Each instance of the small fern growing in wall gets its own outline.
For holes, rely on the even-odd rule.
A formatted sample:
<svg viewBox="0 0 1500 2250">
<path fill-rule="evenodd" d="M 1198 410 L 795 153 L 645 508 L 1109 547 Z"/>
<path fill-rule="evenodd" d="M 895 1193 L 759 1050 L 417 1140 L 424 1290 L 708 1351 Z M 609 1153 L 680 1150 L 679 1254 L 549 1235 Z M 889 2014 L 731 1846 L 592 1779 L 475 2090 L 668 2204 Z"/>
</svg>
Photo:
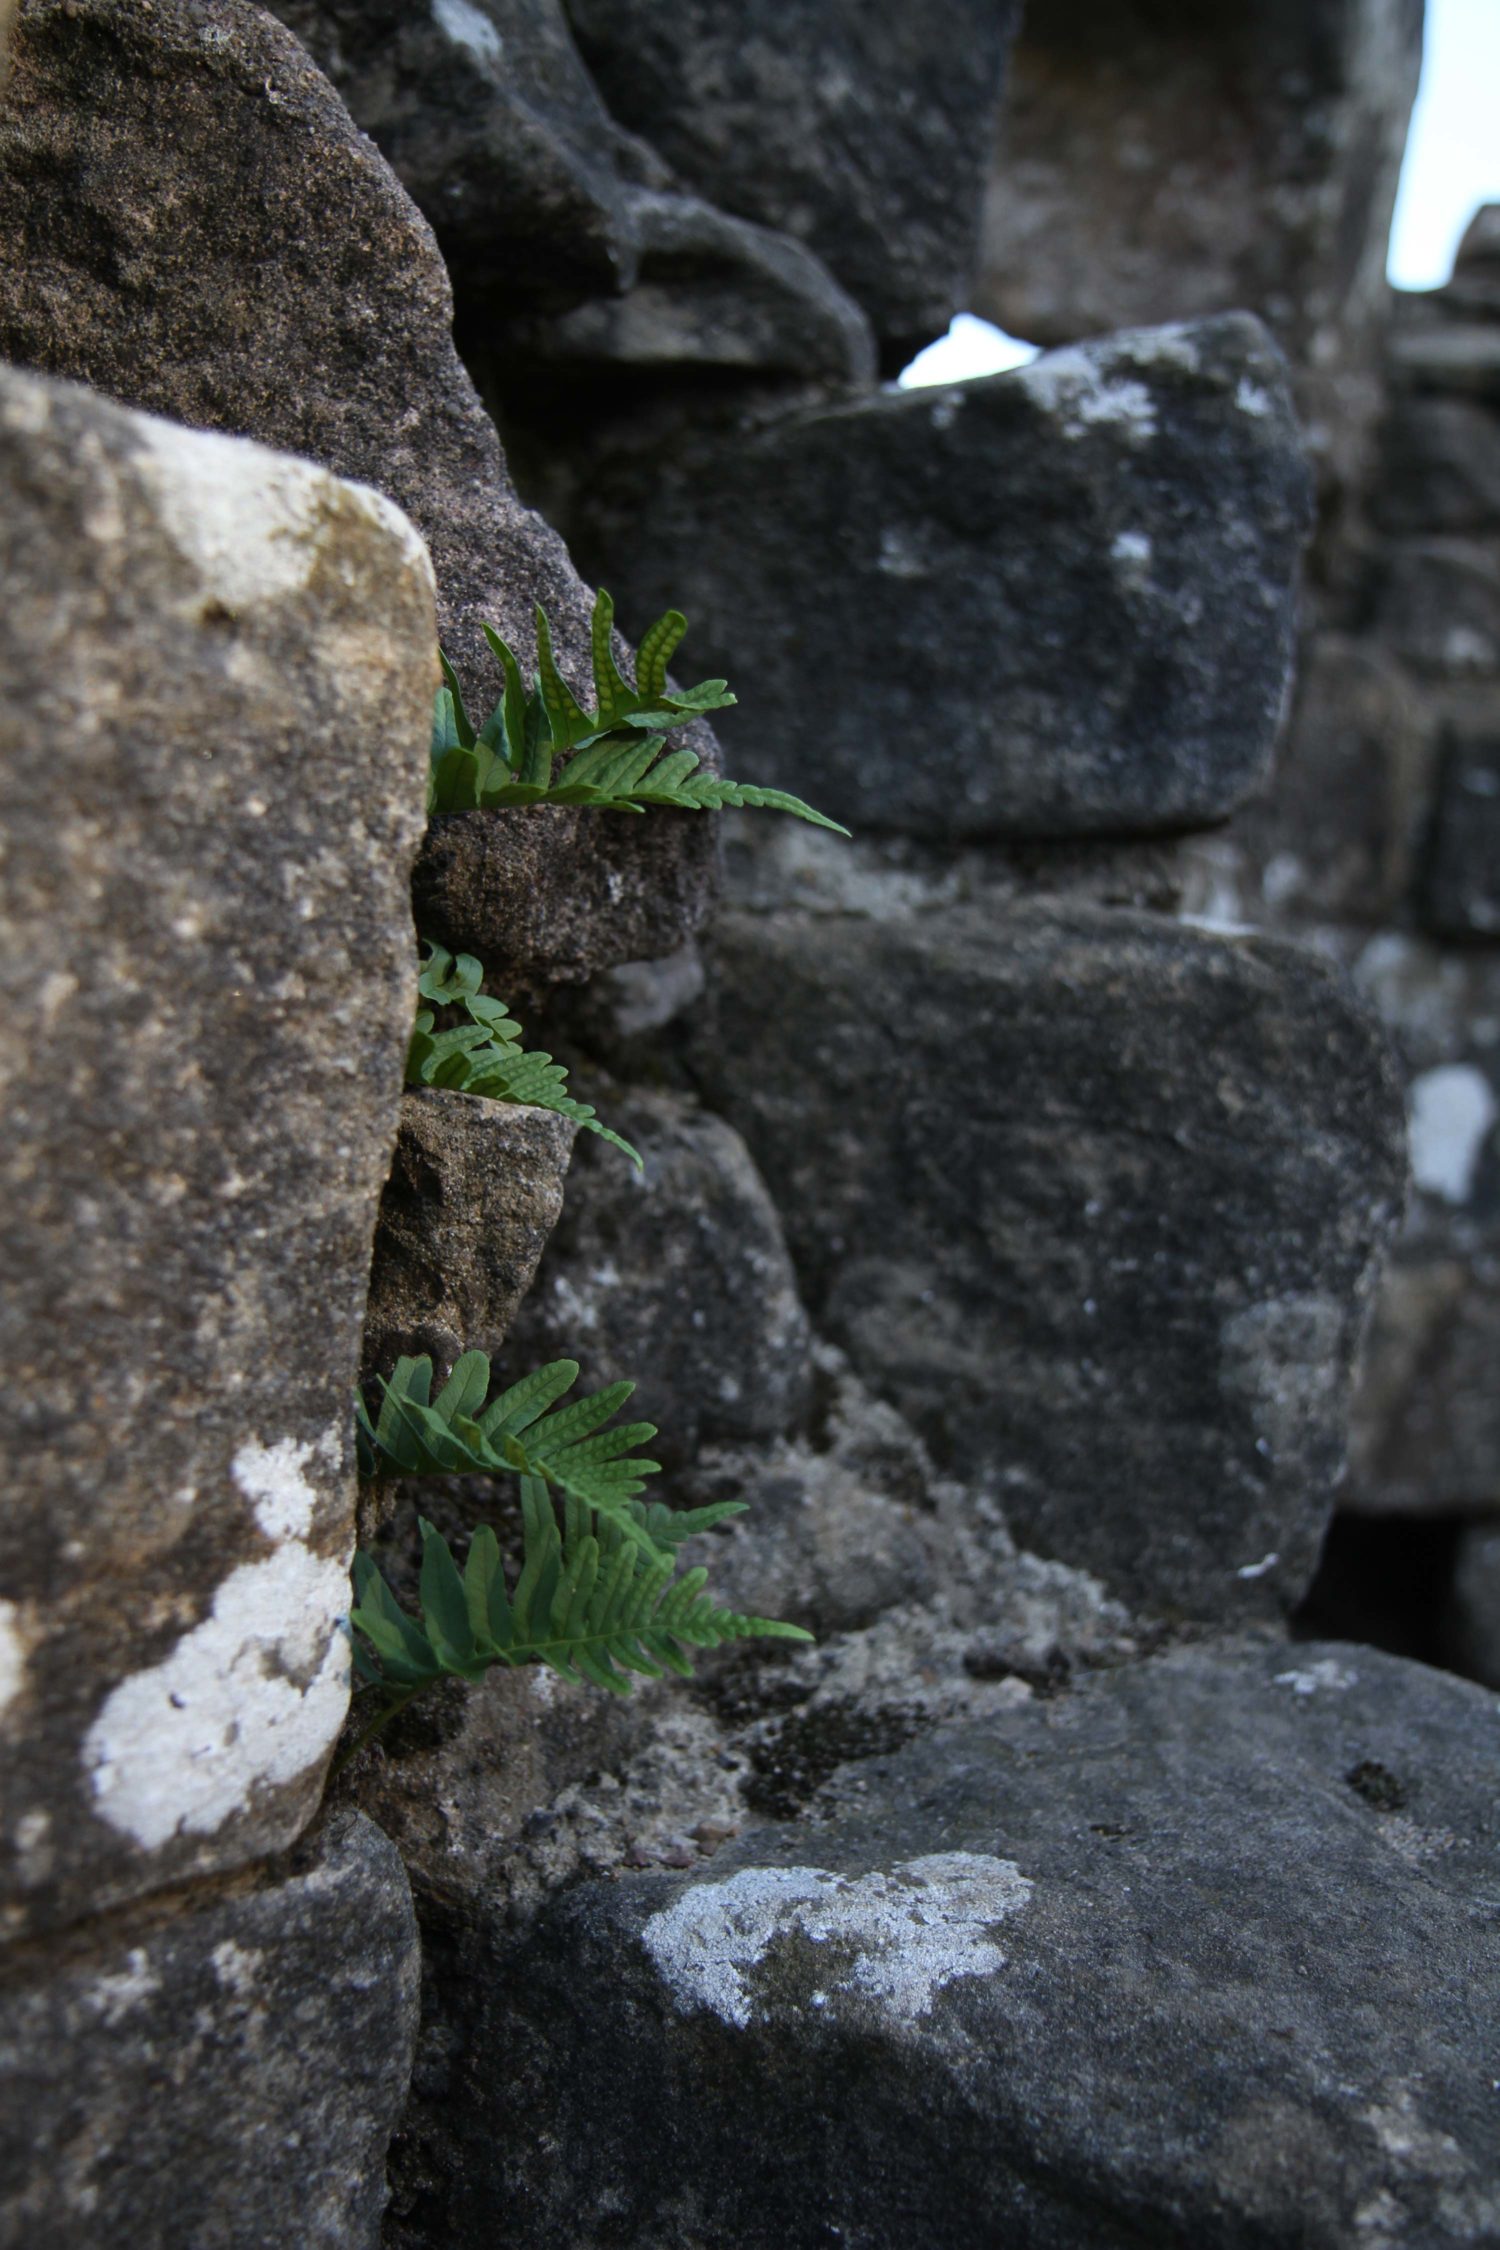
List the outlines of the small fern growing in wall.
<svg viewBox="0 0 1500 2250">
<path fill-rule="evenodd" d="M 542 1663 L 566 1678 L 626 1694 L 633 1675 L 691 1674 L 689 1652 L 751 1637 L 810 1640 L 799 1627 L 718 1607 L 707 1592 L 703 1567 L 679 1572 L 677 1551 L 683 1541 L 745 1511 L 739 1501 L 679 1512 L 639 1498 L 645 1479 L 660 1467 L 635 1451 L 657 1433 L 648 1423 L 608 1426 L 634 1390 L 627 1381 L 561 1407 L 579 1372 L 576 1361 L 555 1361 L 489 1399 L 490 1363 L 484 1353 L 465 1353 L 435 1399 L 430 1358 L 401 1359 L 385 1385 L 378 1415 L 356 1403 L 361 1473 L 416 1477 L 465 1473 L 515 1474 L 521 1483 L 524 1543 L 514 1586 L 508 1586 L 495 1534 L 488 1526 L 475 1531 L 462 1574 L 445 1538 L 424 1518 L 419 1618 L 404 1611 L 371 1557 L 360 1552 L 354 1566 L 357 1603 L 350 1616 L 358 1678 L 381 1697 L 381 1709 L 354 1746 L 360 1748 L 424 1688 L 447 1676 L 476 1680 L 493 1667 Z"/>
<path fill-rule="evenodd" d="M 406 1063 L 406 1083 L 469 1093 L 498 1101 L 539 1106 L 567 1117 L 616 1146 L 642 1170 L 642 1159 L 633 1146 L 599 1120 L 593 1107 L 574 1098 L 568 1091 L 566 1070 L 547 1053 L 521 1047 L 522 1030 L 503 1002 L 483 994 L 484 969 L 476 956 L 452 953 L 429 940 L 418 983 L 419 996 L 431 1005 L 419 1007 Z M 437 1010 L 453 1011 L 460 1020 L 439 1029 Z"/>
<path fill-rule="evenodd" d="M 591 635 L 595 710 L 583 709 L 557 670 L 546 612 L 536 608 L 538 672 L 529 690 L 511 648 L 489 625 L 482 629 L 504 672 L 504 695 L 477 731 L 468 717 L 453 666 L 443 657 L 445 685 L 436 694 L 428 811 L 442 813 L 551 804 L 631 812 L 657 807 L 694 811 L 741 807 L 779 810 L 845 835 L 849 832 L 786 791 L 732 782 L 703 769 L 695 752 L 667 746 L 667 737 L 686 722 L 736 703 L 723 680 L 709 680 L 688 691 L 668 690 L 667 666 L 687 627 L 681 612 L 668 611 L 639 645 L 634 686 L 617 669 L 612 650 L 613 603 L 601 589 L 594 604 Z"/>
</svg>

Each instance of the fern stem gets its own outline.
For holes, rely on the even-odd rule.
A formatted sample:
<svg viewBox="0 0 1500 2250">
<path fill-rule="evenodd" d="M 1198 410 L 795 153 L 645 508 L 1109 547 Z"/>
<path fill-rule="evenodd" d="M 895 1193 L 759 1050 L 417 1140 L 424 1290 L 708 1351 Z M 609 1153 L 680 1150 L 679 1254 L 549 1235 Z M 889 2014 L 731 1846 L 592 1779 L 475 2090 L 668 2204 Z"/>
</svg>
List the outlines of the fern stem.
<svg viewBox="0 0 1500 2250">
<path fill-rule="evenodd" d="M 388 1702 L 372 1722 L 335 1761 L 329 1771 L 327 1786 L 331 1785 L 364 1748 L 382 1731 L 389 1722 L 400 1714 L 419 1691 L 418 1687 L 412 1687 Z"/>
</svg>

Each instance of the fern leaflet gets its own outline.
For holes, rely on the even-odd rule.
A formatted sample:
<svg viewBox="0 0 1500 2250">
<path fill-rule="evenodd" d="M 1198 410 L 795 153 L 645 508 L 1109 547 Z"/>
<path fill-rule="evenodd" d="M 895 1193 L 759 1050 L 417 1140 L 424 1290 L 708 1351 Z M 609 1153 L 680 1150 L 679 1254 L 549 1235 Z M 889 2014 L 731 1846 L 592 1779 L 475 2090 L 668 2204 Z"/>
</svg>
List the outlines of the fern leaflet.
<svg viewBox="0 0 1500 2250">
<path fill-rule="evenodd" d="M 357 1605 L 351 1613 L 357 1669 L 365 1683 L 386 1689 L 392 1712 L 423 1687 L 448 1674 L 474 1681 L 494 1665 L 545 1664 L 571 1682 L 586 1681 L 620 1695 L 630 1691 L 630 1674 L 690 1676 L 689 1648 L 706 1649 L 751 1636 L 809 1641 L 802 1628 L 716 1607 L 705 1588 L 707 1573 L 700 1567 L 674 1577 L 673 1555 L 652 1557 L 574 1497 L 564 1499 L 562 1524 L 544 1481 L 529 1475 L 522 1480 L 524 1535 L 521 1567 L 514 1589 L 508 1588 L 494 1532 L 487 1526 L 475 1532 L 462 1575 L 444 1537 L 422 1518 L 421 1619 L 404 1613 L 370 1556 L 360 1552 L 354 1564 Z"/>
<path fill-rule="evenodd" d="M 430 1357 L 400 1358 L 387 1382 L 377 1417 L 356 1397 L 357 1447 L 362 1475 L 512 1474 L 542 1480 L 616 1524 L 624 1537 L 655 1558 L 690 1531 L 707 1529 L 744 1509 L 742 1503 L 722 1503 L 696 1511 L 686 1523 L 660 1504 L 643 1505 L 637 1497 L 661 1465 L 634 1452 L 657 1434 L 654 1424 L 630 1423 L 607 1428 L 636 1386 L 622 1381 L 564 1407 L 557 1406 L 579 1376 L 578 1362 L 562 1359 L 535 1371 L 487 1402 L 491 1363 L 478 1351 L 463 1354 L 436 1400 L 431 1397 L 433 1366 Z"/>
<path fill-rule="evenodd" d="M 567 1071 L 547 1053 L 522 1049 L 521 1028 L 503 1003 L 480 992 L 484 971 L 476 956 L 452 953 L 428 940 L 428 954 L 419 979 L 419 994 L 439 1008 L 461 1009 L 466 1020 L 451 1028 L 438 1029 L 434 1007 L 419 1009 L 406 1063 L 406 1082 L 471 1093 L 490 1099 L 542 1107 L 567 1117 L 616 1146 L 642 1171 L 644 1162 L 632 1145 L 600 1121 L 591 1105 L 578 1101 L 567 1090 Z"/>
<path fill-rule="evenodd" d="M 477 732 L 469 719 L 452 665 L 443 657 L 444 685 L 436 694 L 428 811 L 438 813 L 546 804 L 638 812 L 650 806 L 703 812 L 732 806 L 778 810 L 844 835 L 849 831 L 785 791 L 733 782 L 703 770 L 695 752 L 667 748 L 666 737 L 684 722 L 736 703 L 723 680 L 706 681 L 687 691 L 667 691 L 666 666 L 687 628 L 680 612 L 668 611 L 641 642 L 634 687 L 619 672 L 612 653 L 613 602 L 602 589 L 596 596 L 591 631 L 596 710 L 585 711 L 557 671 L 546 612 L 537 607 L 538 674 L 528 692 L 513 651 L 489 625 L 483 629 L 505 677 L 502 698 Z M 554 761 L 565 754 L 569 762 L 554 779 Z"/>
</svg>

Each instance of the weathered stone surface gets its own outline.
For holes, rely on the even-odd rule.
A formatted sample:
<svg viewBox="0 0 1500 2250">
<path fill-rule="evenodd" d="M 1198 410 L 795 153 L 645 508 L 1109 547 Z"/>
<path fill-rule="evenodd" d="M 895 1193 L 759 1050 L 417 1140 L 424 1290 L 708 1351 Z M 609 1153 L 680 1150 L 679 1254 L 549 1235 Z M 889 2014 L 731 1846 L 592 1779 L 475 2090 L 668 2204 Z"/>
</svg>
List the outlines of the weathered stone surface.
<svg viewBox="0 0 1500 2250">
<path fill-rule="evenodd" d="M 18 1957 L 0 1987 L 0 2236 L 9 2250 L 74 2250 L 83 2242 L 139 2250 L 263 2250 L 272 2242 L 324 2250 L 376 2250 L 385 2200 L 385 2149 L 405 2098 L 417 2025 L 419 1957 L 410 1893 L 397 1852 L 366 1819 L 345 1814 L 257 1878 L 91 1934 L 61 1955 Z"/>
<path fill-rule="evenodd" d="M 667 811 L 638 816 L 556 807 L 438 815 L 428 827 L 413 874 L 413 902 L 422 935 L 479 956 L 511 1000 L 556 983 L 584 982 L 606 959 L 657 957 L 673 953 L 704 918 L 716 865 L 715 821 L 705 815 Z M 701 721 L 673 739 L 717 764 L 713 737 Z M 637 840 L 621 845 L 615 835 L 626 828 Z"/>
<path fill-rule="evenodd" d="M 776 1210 L 742 1140 L 724 1121 L 671 1094 L 633 1092 L 598 1096 L 600 1113 L 642 1153 L 644 1173 L 596 1136 L 579 1141 L 565 1192 L 562 1218 L 543 1257 L 535 1289 L 515 1321 L 504 1361 L 513 1377 L 554 1357 L 576 1357 L 591 1388 L 623 1379 L 638 1384 L 630 1413 L 660 1426 L 650 1451 L 669 1468 L 692 1460 L 705 1442 L 765 1443 L 792 1433 L 805 1417 L 811 1397 L 810 1335 Z"/>
<path fill-rule="evenodd" d="M 436 656 L 430 567 L 412 528 L 382 499 L 299 461 L 125 412 L 83 391 L 0 370 L 0 819 L 5 970 L 0 1075 L 8 1086 L 0 1327 L 12 1400 L 5 1441 L 9 1564 L 0 1619 L 7 1774 L 2 1928 L 59 1917 L 286 1844 L 310 1814 L 348 1693 L 342 1635 L 354 1502 L 349 1414 L 376 1201 L 389 1160 L 416 987 L 407 875 L 423 816 L 425 738 Z"/>
<path fill-rule="evenodd" d="M 1358 467 L 1363 436 L 1381 409 L 1376 367 L 1388 296 L 1384 273 L 1391 215 L 1422 49 L 1423 0 L 1313 0 L 1271 8 L 1246 0 L 1208 8 L 1148 4 L 1148 0 L 1032 0 L 1016 45 L 985 211 L 981 273 L 972 306 L 1010 332 L 1051 346 L 1113 329 L 1246 307 L 1265 319 L 1293 360 L 1313 452 L 1347 475 Z"/>
<path fill-rule="evenodd" d="M 1446 1660 L 1461 1672 L 1491 1688 L 1500 1688 L 1500 1523 L 1493 1519 L 1466 1527 L 1459 1538 L 1445 1623 Z"/>
<path fill-rule="evenodd" d="M 487 299 L 557 298 L 629 285 L 640 255 L 631 191 L 642 178 L 663 186 L 666 168 L 612 121 L 577 52 L 559 0 L 458 0 L 420 11 L 391 0 L 276 0 L 271 10 L 298 35 L 432 224 L 463 299 L 476 314 Z"/>
<path fill-rule="evenodd" d="M 975 256 L 987 156 L 1016 9 L 1006 0 L 942 0 L 919 14 L 889 0 L 789 0 L 771 20 L 750 0 L 696 0 L 667 17 L 648 0 L 563 0 L 584 56 L 615 116 L 650 142 L 697 191 L 725 210 L 803 240 L 871 316 L 894 368 L 943 329 L 965 302 Z"/>
<path fill-rule="evenodd" d="M 585 1875 L 653 1864 L 684 1866 L 711 1855 L 752 1813 L 792 1818 L 830 1773 L 959 1714 L 979 1716 L 1054 1690 L 1079 1668 L 1130 1660 L 1143 1645 L 1137 1622 L 1088 1575 L 1016 1550 L 993 1494 L 942 1478 L 900 1414 L 871 1396 L 833 1347 L 815 1346 L 816 1411 L 799 1436 L 705 1447 L 696 1463 L 659 1481 L 672 1505 L 744 1498 L 752 1512 L 693 1542 L 685 1559 L 707 1566 L 717 1598 L 751 1611 L 787 1616 L 816 1631 L 816 1646 L 756 1641 L 700 1660 L 694 1681 L 641 1682 L 626 1702 L 540 1672 L 493 1673 L 472 1693 L 454 1684 L 422 1699 L 347 1764 L 334 1790 L 372 1815 L 402 1850 L 429 1936 L 445 1946 L 455 1930 L 498 1931 L 525 1919 L 545 1895 Z M 459 1479 L 404 1489 L 378 1538 L 382 1567 L 402 1599 L 415 1605 L 419 1574 L 418 1512 L 433 1518 L 461 1557 L 478 1523 L 493 1524 L 512 1567 L 520 1541 L 517 1493 L 493 1480 Z M 428 2041 L 463 2052 L 450 2001 L 435 1993 Z M 420 2097 L 437 2105 L 415 2138 L 443 2137 L 444 2078 L 423 2075 Z M 356 1706 L 350 1738 L 367 1722 Z"/>
<path fill-rule="evenodd" d="M 548 608 L 565 673 L 586 685 L 588 599 L 559 538 L 515 498 L 494 430 L 452 348 L 450 285 L 429 228 L 292 34 L 245 0 L 171 0 L 123 14 L 107 0 L 25 0 L 15 43 L 15 73 L 0 125 L 0 232 L 14 250 L 0 270 L 0 358 L 86 381 L 113 397 L 195 424 L 254 436 L 373 484 L 403 506 L 429 545 L 437 575 L 439 628 L 467 688 L 489 708 L 495 672 L 479 628 L 488 619 L 524 654 L 533 646 L 532 603 Z M 565 816 L 524 832 L 524 853 L 507 856 L 508 829 L 497 834 L 498 878 L 513 896 L 509 969 L 549 976 L 550 900 L 581 886 L 606 899 L 590 933 L 590 964 L 637 957 L 657 944 L 664 871 L 679 911 L 675 944 L 707 910 L 713 859 L 712 823 L 670 825 L 650 816 L 603 825 Z"/>
<path fill-rule="evenodd" d="M 1500 1745 L 1493 1696 L 1370 1650 L 1316 1645 L 1189 1650 L 933 1736 L 836 1784 L 813 1819 L 731 1842 L 708 1870 L 585 1885 L 551 1907 L 521 1948 L 469 1954 L 467 2050 L 485 2063 L 455 2075 L 448 2095 L 453 2157 L 438 2239 L 460 2250 L 489 2241 L 502 2198 L 516 2250 L 568 2237 L 641 2250 L 668 2240 L 767 2249 L 824 2235 L 881 2250 L 917 2240 L 976 2250 L 1007 2240 L 1065 2250 L 1136 2245 L 1486 2245 L 1500 2223 L 1489 2055 L 1500 1968 L 1487 1907 L 1497 1873 L 1489 1777 Z"/>
<path fill-rule="evenodd" d="M 429 1354 L 444 1374 L 465 1349 L 497 1353 L 535 1276 L 538 1261 L 563 1207 L 563 1185 L 577 1128 L 571 1120 L 546 1110 L 425 1087 L 404 1093 L 395 1159 L 380 1202 L 364 1334 L 364 1369 L 388 1375 L 398 1355 Z"/>
<path fill-rule="evenodd" d="M 851 825 L 931 837 L 1101 835 L 1190 827 L 1220 820 L 1265 774 L 1288 681 L 1295 569 L 1309 514 L 1309 491 L 1279 357 L 1258 323 L 1236 316 L 1198 326 L 1128 335 L 1047 357 L 1014 374 L 792 418 L 665 466 L 625 497 L 596 494 L 578 538 L 643 617 L 675 600 L 693 620 L 695 662 L 737 684 L 743 709 L 723 732 L 744 778 L 792 788 Z"/>
<path fill-rule="evenodd" d="M 775 1192 L 811 1316 L 958 1474 L 994 1476 L 1018 1540 L 1095 1572 L 1124 1596 L 1201 1616 L 1259 1614 L 1295 1602 L 1311 1574 L 1342 1456 L 1352 1362 L 1381 1252 L 1403 1198 L 1404 1139 L 1396 1078 L 1378 1032 L 1334 971 L 1282 941 L 1229 941 L 1146 915 L 1041 906 L 1001 914 L 965 909 L 886 924 L 732 915 L 723 921 L 691 1063 L 706 1098 L 741 1131 Z"/>
<path fill-rule="evenodd" d="M 1490 679 L 1500 673 L 1500 552 L 1478 540 L 1434 539 L 1393 541 L 1385 551 L 1375 628 L 1405 662 L 1422 674 Z"/>
<path fill-rule="evenodd" d="M 1481 404 L 1462 399 L 1419 397 L 1397 399 L 1384 435 L 1380 478 L 1371 499 L 1376 518 L 1383 529 L 1396 533 L 1464 534 L 1500 530 L 1500 417 Z"/>
<path fill-rule="evenodd" d="M 578 55 L 559 0 L 492 0 L 416 13 L 389 0 L 280 0 L 274 11 L 304 40 L 432 224 L 454 278 L 468 348 L 497 357 L 507 388 L 535 365 L 572 369 L 707 366 L 822 374 L 853 382 L 874 378 L 874 346 L 866 319 L 803 245 L 670 190 L 673 176 L 659 157 L 612 121 Z"/>
<path fill-rule="evenodd" d="M 1460 939 L 1500 937 L 1500 708 L 1496 709 L 1493 726 L 1479 733 L 1457 733 L 1448 743 L 1434 812 L 1431 851 L 1425 874 L 1422 919 L 1437 934 Z"/>
<path fill-rule="evenodd" d="M 621 295 L 597 295 L 559 315 L 507 322 L 498 344 L 505 360 L 527 367 L 599 376 L 614 370 L 673 372 L 705 369 L 816 377 L 847 387 L 867 387 L 876 379 L 876 345 L 866 317 L 810 252 L 791 237 L 752 225 L 694 199 L 639 191 L 632 206 L 639 249 L 635 280 Z"/>
</svg>

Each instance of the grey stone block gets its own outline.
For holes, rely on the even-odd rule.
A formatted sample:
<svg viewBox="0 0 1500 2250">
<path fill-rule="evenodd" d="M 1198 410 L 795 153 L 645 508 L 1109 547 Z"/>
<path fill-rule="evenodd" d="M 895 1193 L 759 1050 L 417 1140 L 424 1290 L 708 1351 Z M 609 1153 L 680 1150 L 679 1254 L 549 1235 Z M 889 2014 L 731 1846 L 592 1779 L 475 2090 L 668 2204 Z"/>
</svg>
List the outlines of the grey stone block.
<svg viewBox="0 0 1500 2250">
<path fill-rule="evenodd" d="M 0 369 L 0 819 L 5 990 L 0 1071 L 8 1087 L 0 1319 L 11 1404 L 3 1443 L 10 1540 L 0 1627 L 7 1776 L 0 1931 L 69 1916 L 286 1845 L 311 1814 L 347 1701 L 346 1609 L 355 1494 L 350 1414 L 376 1205 L 390 1157 L 416 992 L 407 874 L 424 815 L 427 714 L 436 657 L 431 567 L 410 525 L 382 498 L 301 461 L 128 412 L 80 389 Z"/>
<path fill-rule="evenodd" d="M 1312 1644 L 1189 1649 L 921 1741 L 845 1774 L 801 1823 L 746 1833 L 698 1872 L 589 1883 L 553 1904 L 522 1945 L 458 1946 L 444 1966 L 469 2050 L 495 2059 L 446 2108 L 451 2153 L 436 2205 L 451 2250 L 486 2244 L 502 2197 L 515 2250 L 594 2238 L 635 2250 L 669 2241 L 763 2250 L 825 2238 L 886 2250 L 920 2241 L 947 2249 L 1128 2250 L 1141 2243 L 1222 2250 L 1341 2250 L 1366 2239 L 1478 2250 L 1494 2240 L 1500 2199 L 1490 2058 L 1500 1974 L 1491 1904 L 1497 1871 L 1490 1782 L 1500 1737 L 1493 1695 L 1366 1649 Z"/>
<path fill-rule="evenodd" d="M 173 1901 L 151 1914 L 89 1931 L 61 1954 L 21 1954 L 0 1980 L 0 2238 L 5 2250 L 259 2250 L 376 2250 L 386 2198 L 385 2150 L 405 2100 L 417 2028 L 420 1957 L 410 1892 L 397 1851 L 365 1818 L 339 1814 L 289 1858 L 227 1888 Z"/>
<path fill-rule="evenodd" d="M 1014 374 L 788 418 L 601 485 L 569 536 L 643 618 L 674 602 L 691 617 L 695 664 L 728 676 L 742 703 L 721 731 L 739 777 L 795 790 L 850 826 L 941 839 L 1145 834 L 1217 823 L 1265 777 L 1288 686 L 1296 572 L 1311 500 L 1281 359 L 1258 323 L 1234 316 L 1197 326 L 1124 335 L 1049 356 Z"/>
</svg>

